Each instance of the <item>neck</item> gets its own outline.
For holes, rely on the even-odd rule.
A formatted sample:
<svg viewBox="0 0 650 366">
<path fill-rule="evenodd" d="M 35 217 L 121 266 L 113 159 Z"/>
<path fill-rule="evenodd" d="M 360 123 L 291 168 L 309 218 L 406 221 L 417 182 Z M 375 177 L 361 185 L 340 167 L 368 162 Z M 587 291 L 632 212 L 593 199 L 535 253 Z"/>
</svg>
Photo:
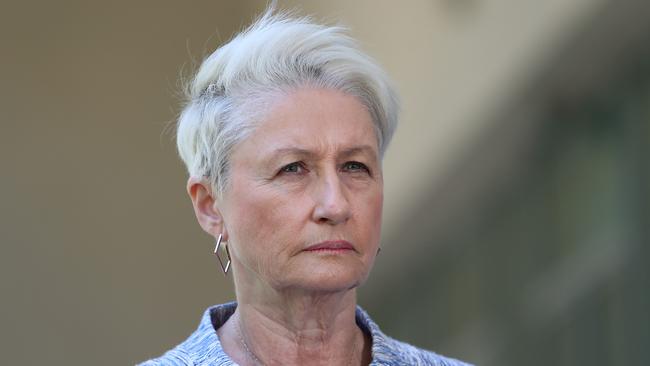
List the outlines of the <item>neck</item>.
<svg viewBox="0 0 650 366">
<path fill-rule="evenodd" d="M 238 306 L 235 312 L 218 332 L 225 351 L 240 365 L 353 365 L 367 365 L 370 361 L 371 340 L 356 324 L 356 289 L 325 293 L 301 290 L 285 290 L 280 292 L 265 290 L 263 295 L 249 291 L 243 291 L 240 286 L 236 286 L 237 292 Z"/>
</svg>

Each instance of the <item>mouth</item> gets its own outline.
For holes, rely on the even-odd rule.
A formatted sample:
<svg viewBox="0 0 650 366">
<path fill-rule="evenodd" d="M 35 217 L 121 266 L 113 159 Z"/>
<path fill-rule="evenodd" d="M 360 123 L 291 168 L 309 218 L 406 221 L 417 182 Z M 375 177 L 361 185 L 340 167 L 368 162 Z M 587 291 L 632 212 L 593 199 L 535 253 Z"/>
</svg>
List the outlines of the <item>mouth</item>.
<svg viewBox="0 0 650 366">
<path fill-rule="evenodd" d="M 326 241 L 309 246 L 303 251 L 312 252 L 320 252 L 341 253 L 349 251 L 356 251 L 352 244 L 344 240 L 338 240 L 336 241 Z"/>
</svg>

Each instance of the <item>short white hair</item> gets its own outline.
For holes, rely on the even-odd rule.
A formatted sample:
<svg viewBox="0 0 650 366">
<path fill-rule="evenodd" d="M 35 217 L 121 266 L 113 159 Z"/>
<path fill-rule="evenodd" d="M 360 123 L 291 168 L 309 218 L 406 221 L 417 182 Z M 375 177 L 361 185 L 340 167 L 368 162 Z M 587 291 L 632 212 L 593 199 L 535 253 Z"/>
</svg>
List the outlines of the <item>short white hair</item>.
<svg viewBox="0 0 650 366">
<path fill-rule="evenodd" d="M 309 17 L 294 17 L 288 13 L 278 13 L 271 7 L 248 28 L 215 51 L 204 60 L 195 76 L 186 87 L 186 104 L 179 117 L 177 129 L 177 148 L 190 176 L 208 178 L 214 193 L 221 195 L 228 183 L 228 173 L 230 156 L 237 143 L 243 140 L 263 116 L 264 107 L 276 96 L 303 86 L 322 87 L 341 91 L 358 98 L 368 110 L 374 123 L 379 150 L 382 157 L 397 126 L 399 106 L 398 97 L 385 73 L 374 60 L 360 50 L 357 44 L 341 26 L 326 26 L 314 23 Z"/>
</svg>

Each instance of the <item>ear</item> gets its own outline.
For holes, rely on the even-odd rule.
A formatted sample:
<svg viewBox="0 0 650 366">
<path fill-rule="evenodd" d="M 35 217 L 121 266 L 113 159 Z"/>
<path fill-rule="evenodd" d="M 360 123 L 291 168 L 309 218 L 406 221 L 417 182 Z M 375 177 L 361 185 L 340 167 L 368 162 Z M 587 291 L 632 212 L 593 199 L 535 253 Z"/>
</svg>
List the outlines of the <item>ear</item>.
<svg viewBox="0 0 650 366">
<path fill-rule="evenodd" d="M 217 202 L 213 195 L 210 183 L 205 179 L 194 177 L 189 177 L 187 185 L 187 191 L 191 199 L 196 216 L 199 223 L 203 230 L 215 237 L 222 233 L 224 241 L 228 241 L 228 236 L 225 227 L 222 214 L 217 206 Z"/>
</svg>

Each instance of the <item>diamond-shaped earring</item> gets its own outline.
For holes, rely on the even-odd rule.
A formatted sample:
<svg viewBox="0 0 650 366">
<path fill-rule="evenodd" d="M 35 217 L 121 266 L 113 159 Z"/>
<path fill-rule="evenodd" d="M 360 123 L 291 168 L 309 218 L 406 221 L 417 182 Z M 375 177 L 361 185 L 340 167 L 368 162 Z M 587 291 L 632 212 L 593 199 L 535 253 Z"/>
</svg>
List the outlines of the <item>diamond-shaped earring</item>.
<svg viewBox="0 0 650 366">
<path fill-rule="evenodd" d="M 214 253 L 217 258 L 222 269 L 224 273 L 224 275 L 226 275 L 229 269 L 231 262 L 231 260 L 227 244 L 224 243 L 224 248 L 227 258 L 227 260 L 224 265 L 224 263 L 219 254 L 219 250 L 222 243 L 222 234 L 219 234 L 214 251 Z"/>
</svg>

